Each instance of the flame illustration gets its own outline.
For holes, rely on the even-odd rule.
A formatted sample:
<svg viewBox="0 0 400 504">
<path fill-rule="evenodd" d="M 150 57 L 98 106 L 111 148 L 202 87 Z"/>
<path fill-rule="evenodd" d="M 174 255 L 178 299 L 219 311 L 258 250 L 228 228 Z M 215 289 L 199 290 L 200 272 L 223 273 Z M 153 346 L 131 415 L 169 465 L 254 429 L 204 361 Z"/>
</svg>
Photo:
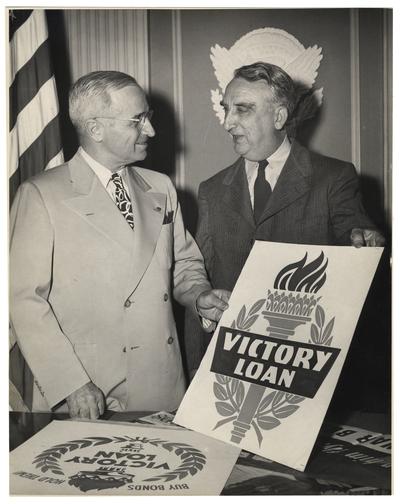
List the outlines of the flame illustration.
<svg viewBox="0 0 400 504">
<path fill-rule="evenodd" d="M 284 267 L 278 274 L 273 285 L 275 289 L 294 291 L 298 292 L 315 293 L 322 287 L 326 280 L 326 275 L 325 271 L 328 263 L 328 259 L 327 257 L 324 265 L 324 254 L 322 251 L 318 258 L 306 264 L 307 258 L 307 254 L 299 261 Z"/>
</svg>

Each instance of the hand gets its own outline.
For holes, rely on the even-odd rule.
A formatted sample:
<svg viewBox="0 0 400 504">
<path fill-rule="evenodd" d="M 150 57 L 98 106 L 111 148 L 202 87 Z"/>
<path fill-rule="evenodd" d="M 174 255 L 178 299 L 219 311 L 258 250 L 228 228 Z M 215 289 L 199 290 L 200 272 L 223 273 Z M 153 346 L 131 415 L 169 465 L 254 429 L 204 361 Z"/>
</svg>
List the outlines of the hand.
<svg viewBox="0 0 400 504">
<path fill-rule="evenodd" d="M 101 390 L 91 382 L 89 382 L 75 391 L 66 398 L 70 416 L 72 418 L 81 418 L 96 419 L 104 413 L 104 407 L 105 405 L 104 396 Z"/>
<path fill-rule="evenodd" d="M 385 238 L 376 230 L 370 230 L 366 229 L 354 228 L 351 232 L 350 236 L 352 245 L 358 248 L 363 246 L 372 247 L 377 247 L 384 246 L 385 242 Z"/>
<path fill-rule="evenodd" d="M 200 316 L 211 321 L 218 322 L 222 315 L 223 311 L 228 308 L 228 301 L 232 292 L 222 289 L 214 289 L 212 290 L 205 291 L 198 296 L 196 303 L 196 307 L 198 312 Z"/>
</svg>

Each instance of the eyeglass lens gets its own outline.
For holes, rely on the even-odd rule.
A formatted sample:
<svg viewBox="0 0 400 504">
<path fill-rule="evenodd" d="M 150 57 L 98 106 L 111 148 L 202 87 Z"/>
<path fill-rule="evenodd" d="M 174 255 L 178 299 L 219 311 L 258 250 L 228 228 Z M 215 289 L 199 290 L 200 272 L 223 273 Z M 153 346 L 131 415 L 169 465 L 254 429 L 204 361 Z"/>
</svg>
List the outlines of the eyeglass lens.
<svg viewBox="0 0 400 504">
<path fill-rule="evenodd" d="M 153 110 L 148 110 L 148 111 L 143 113 L 140 118 L 140 122 L 138 124 L 138 131 L 140 132 L 143 128 L 147 120 L 151 121 L 153 114 Z"/>
</svg>

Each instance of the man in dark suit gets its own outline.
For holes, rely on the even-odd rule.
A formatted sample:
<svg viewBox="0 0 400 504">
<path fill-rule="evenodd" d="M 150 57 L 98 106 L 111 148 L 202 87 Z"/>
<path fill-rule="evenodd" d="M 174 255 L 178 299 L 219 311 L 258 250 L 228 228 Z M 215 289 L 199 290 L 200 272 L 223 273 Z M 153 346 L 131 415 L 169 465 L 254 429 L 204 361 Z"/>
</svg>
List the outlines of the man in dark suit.
<svg viewBox="0 0 400 504">
<path fill-rule="evenodd" d="M 235 151 L 241 156 L 234 164 L 202 183 L 199 189 L 199 219 L 196 239 L 205 260 L 206 267 L 213 287 L 232 290 L 246 261 L 255 240 L 262 240 L 289 243 L 370 246 L 383 246 L 384 239 L 367 216 L 362 206 L 356 173 L 353 164 L 312 153 L 287 135 L 286 126 L 295 106 L 295 89 L 293 81 L 284 71 L 275 65 L 259 62 L 236 69 L 233 80 L 228 85 L 221 103 L 225 112 L 224 127 L 232 137 Z M 185 342 L 189 373 L 193 377 L 210 339 L 195 324 L 193 318 L 187 313 Z"/>
</svg>

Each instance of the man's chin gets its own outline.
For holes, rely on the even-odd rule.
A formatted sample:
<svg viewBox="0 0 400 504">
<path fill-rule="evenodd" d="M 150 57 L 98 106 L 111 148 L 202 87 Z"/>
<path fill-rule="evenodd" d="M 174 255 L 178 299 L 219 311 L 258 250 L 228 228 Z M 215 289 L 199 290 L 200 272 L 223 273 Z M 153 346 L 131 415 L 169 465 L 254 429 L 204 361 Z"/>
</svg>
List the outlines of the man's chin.
<svg viewBox="0 0 400 504">
<path fill-rule="evenodd" d="M 147 155 L 147 144 L 140 144 L 136 143 L 134 147 L 134 154 L 135 160 L 143 160 Z"/>
<path fill-rule="evenodd" d="M 142 152 L 138 152 L 135 148 L 135 152 L 134 155 L 131 156 L 129 162 L 125 164 L 130 165 L 132 165 L 139 161 L 143 161 L 147 156 L 147 153 L 144 149 Z"/>
<path fill-rule="evenodd" d="M 237 143 L 235 143 L 233 144 L 235 152 L 239 155 L 243 156 L 247 153 L 248 149 L 248 148 L 244 146 Z"/>
</svg>

